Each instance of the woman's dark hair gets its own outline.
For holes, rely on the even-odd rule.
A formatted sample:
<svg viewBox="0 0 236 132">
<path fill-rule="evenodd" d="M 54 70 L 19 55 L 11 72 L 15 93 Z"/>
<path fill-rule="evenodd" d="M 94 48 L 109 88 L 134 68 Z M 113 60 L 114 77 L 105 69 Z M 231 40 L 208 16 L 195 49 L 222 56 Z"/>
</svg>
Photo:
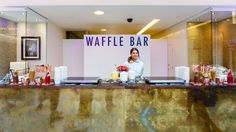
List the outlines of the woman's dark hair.
<svg viewBox="0 0 236 132">
<path fill-rule="evenodd" d="M 130 56 L 128 58 L 128 62 L 130 63 L 132 59 L 132 53 L 133 51 L 137 51 L 139 57 L 139 50 L 136 48 L 132 48 L 130 51 Z"/>
</svg>

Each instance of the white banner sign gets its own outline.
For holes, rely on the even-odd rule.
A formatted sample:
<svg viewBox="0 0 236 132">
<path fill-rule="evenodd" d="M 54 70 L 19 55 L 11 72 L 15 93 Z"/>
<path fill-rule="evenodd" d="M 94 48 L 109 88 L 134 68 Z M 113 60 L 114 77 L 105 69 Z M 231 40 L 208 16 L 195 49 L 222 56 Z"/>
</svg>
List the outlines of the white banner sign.
<svg viewBox="0 0 236 132">
<path fill-rule="evenodd" d="M 140 54 L 140 58 L 144 63 L 145 67 L 144 71 L 144 75 L 146 76 L 150 75 L 150 47 L 151 43 L 149 35 L 85 35 L 84 38 L 84 76 L 98 76 L 104 78 L 110 78 L 111 74 L 112 71 L 116 70 L 116 66 L 123 65 L 130 55 L 130 50 L 134 47 L 138 48 Z"/>
<path fill-rule="evenodd" d="M 150 35 L 84 35 L 84 42 L 85 46 L 90 47 L 106 47 L 104 46 L 112 47 L 116 47 L 129 46 L 134 47 L 149 46 L 150 40 Z"/>
</svg>

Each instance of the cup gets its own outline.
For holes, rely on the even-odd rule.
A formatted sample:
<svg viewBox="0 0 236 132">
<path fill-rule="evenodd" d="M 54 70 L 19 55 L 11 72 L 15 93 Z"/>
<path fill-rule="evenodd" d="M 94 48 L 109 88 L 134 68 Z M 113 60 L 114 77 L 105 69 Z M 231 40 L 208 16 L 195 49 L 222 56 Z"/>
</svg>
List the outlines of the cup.
<svg viewBox="0 0 236 132">
<path fill-rule="evenodd" d="M 214 81 L 216 80 L 216 71 L 212 70 L 210 71 L 211 75 L 211 80 Z"/>
<path fill-rule="evenodd" d="M 30 69 L 29 74 L 30 81 L 34 81 L 35 77 L 35 70 L 31 70 Z"/>
<path fill-rule="evenodd" d="M 117 71 L 113 71 L 112 74 L 112 79 L 113 81 L 117 81 L 119 76 L 119 73 Z"/>
<path fill-rule="evenodd" d="M 130 82 L 135 82 L 135 71 L 130 70 L 128 73 L 128 77 Z"/>
<path fill-rule="evenodd" d="M 210 79 L 208 78 L 204 78 L 204 83 L 205 85 L 209 85 L 210 83 Z"/>
<path fill-rule="evenodd" d="M 24 86 L 28 86 L 30 82 L 30 79 L 28 78 L 26 78 L 22 80 L 22 82 Z"/>
<path fill-rule="evenodd" d="M 120 80 L 123 82 L 121 83 L 126 83 L 128 80 L 128 73 L 126 72 L 121 72 L 120 75 Z"/>
<path fill-rule="evenodd" d="M 42 84 L 42 78 L 41 77 L 37 77 L 36 79 L 35 77 L 35 83 L 37 86 L 41 86 Z"/>
<path fill-rule="evenodd" d="M 223 85 L 224 81 L 224 78 L 222 77 L 217 77 L 216 80 L 217 85 Z"/>
</svg>

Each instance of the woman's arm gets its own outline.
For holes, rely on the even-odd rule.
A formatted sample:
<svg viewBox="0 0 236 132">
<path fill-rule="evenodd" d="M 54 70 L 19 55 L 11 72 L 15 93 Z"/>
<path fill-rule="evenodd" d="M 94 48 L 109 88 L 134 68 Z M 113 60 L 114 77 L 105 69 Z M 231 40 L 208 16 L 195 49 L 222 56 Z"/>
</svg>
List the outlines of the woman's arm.
<svg viewBox="0 0 236 132">
<path fill-rule="evenodd" d="M 128 67 L 129 64 L 126 60 L 123 64 L 123 65 Z"/>
<path fill-rule="evenodd" d="M 144 75 L 143 74 L 144 69 L 144 65 L 143 63 L 142 68 L 140 73 L 141 75 L 140 76 Z"/>
<path fill-rule="evenodd" d="M 144 65 L 145 64 L 141 63 L 141 70 L 138 72 L 137 77 L 142 77 L 144 69 Z"/>
</svg>

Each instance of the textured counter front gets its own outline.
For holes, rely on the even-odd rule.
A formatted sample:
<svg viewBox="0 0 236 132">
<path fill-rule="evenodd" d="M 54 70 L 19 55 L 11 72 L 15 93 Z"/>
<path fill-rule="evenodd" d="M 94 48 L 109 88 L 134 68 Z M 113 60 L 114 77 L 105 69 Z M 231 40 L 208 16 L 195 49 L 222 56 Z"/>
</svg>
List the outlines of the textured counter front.
<svg viewBox="0 0 236 132">
<path fill-rule="evenodd" d="M 100 84 L 97 86 L 45 86 L 40 87 L 8 86 L 0 86 L 0 132 L 48 132 L 107 132 L 150 132 L 163 131 L 174 132 L 179 131 L 196 132 L 203 131 L 207 132 L 212 131 L 221 131 L 234 132 L 236 129 L 236 86 L 213 86 L 195 87 L 187 85 L 183 86 L 153 86 L 145 84 L 134 85 Z"/>
</svg>

